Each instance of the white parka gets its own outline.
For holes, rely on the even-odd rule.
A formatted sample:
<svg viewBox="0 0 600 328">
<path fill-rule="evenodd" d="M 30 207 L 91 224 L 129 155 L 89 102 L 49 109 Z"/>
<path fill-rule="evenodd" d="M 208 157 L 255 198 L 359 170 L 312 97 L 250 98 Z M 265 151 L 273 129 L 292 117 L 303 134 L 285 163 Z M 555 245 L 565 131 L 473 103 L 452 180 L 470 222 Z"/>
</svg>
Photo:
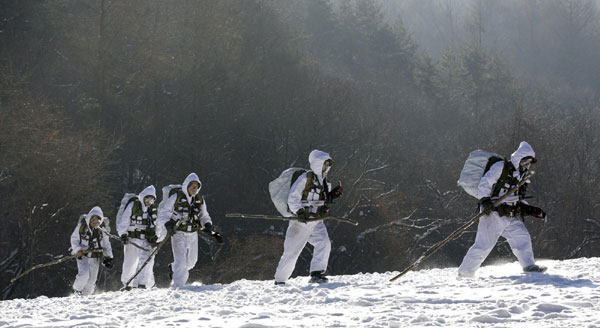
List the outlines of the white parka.
<svg viewBox="0 0 600 328">
<path fill-rule="evenodd" d="M 496 184 L 502 173 L 504 161 L 499 161 L 492 165 L 488 171 L 482 177 L 478 186 L 478 198 L 480 199 L 484 197 L 491 197 L 495 183 Z M 513 173 L 513 177 L 517 178 L 519 181 L 523 179 L 526 173 L 519 173 L 519 165 L 521 160 L 526 157 L 530 157 L 535 158 L 535 153 L 532 147 L 527 142 L 522 141 L 516 151 L 512 153 L 510 161 L 515 168 Z M 505 198 L 501 203 L 506 203 L 513 206 L 519 199 L 517 194 Z M 502 189 L 498 197 L 504 196 L 505 191 Z"/>
<path fill-rule="evenodd" d="M 307 173 L 302 173 L 291 187 L 288 199 L 288 206 L 293 213 L 297 213 L 298 210 L 306 206 L 310 206 L 310 201 L 319 201 L 319 195 L 312 193 L 309 194 L 305 202 L 302 201 L 302 197 L 307 181 Z M 323 166 L 324 162 L 331 159 L 330 155 L 324 151 L 314 150 L 309 155 L 309 159 L 310 167 L 315 176 L 318 178 L 319 184 L 323 185 L 323 181 L 327 181 L 322 175 Z M 329 190 L 331 190 L 331 184 L 328 183 Z M 312 212 L 316 212 L 316 207 L 314 207 Z"/>
<path fill-rule="evenodd" d="M 130 224 L 131 218 L 131 214 L 134 203 L 133 201 L 128 204 L 120 218 L 118 218 L 117 227 L 117 231 L 119 236 L 125 234 L 129 231 L 132 231 L 136 229 L 145 229 L 147 226 L 133 226 Z M 153 196 L 156 200 L 156 191 L 154 186 L 150 185 L 137 195 L 138 200 L 141 202 L 142 210 L 145 215 L 148 208 L 144 202 L 144 198 L 148 196 Z"/>
<path fill-rule="evenodd" d="M 198 177 L 195 173 L 190 173 L 185 179 L 182 185 L 182 190 L 187 199 L 188 202 L 191 206 L 193 203 L 193 197 L 201 190 L 202 185 Z M 174 206 L 177 199 L 177 193 L 171 195 L 161 208 L 159 210 L 157 227 L 159 224 L 162 228 L 165 223 L 169 221 L 173 214 L 174 210 Z M 213 223 L 207 210 L 206 200 L 204 198 L 201 208 L 200 216 L 200 220 L 202 227 L 208 222 Z M 190 195 L 188 193 L 187 188 L 191 182 L 197 182 L 199 185 L 198 191 L 196 194 Z M 159 231 L 163 232 L 159 235 L 159 239 L 164 238 L 164 233 L 164 229 L 157 229 L 157 235 Z"/>
<path fill-rule="evenodd" d="M 73 255 L 77 254 L 78 251 L 83 250 L 87 250 L 90 246 L 88 241 L 80 237 L 79 231 L 81 227 L 82 221 L 80 221 L 77 225 L 71 236 L 71 246 Z M 91 209 L 86 216 L 83 223 L 87 225 L 87 229 L 91 231 L 90 225 L 91 218 L 95 215 L 99 217 L 100 219 L 98 226 L 94 229 L 100 229 L 104 216 L 102 211 L 100 207 L 96 206 Z M 103 255 L 106 257 L 113 257 L 111 245 L 108 236 L 104 235 L 100 243 L 103 250 Z"/>
</svg>

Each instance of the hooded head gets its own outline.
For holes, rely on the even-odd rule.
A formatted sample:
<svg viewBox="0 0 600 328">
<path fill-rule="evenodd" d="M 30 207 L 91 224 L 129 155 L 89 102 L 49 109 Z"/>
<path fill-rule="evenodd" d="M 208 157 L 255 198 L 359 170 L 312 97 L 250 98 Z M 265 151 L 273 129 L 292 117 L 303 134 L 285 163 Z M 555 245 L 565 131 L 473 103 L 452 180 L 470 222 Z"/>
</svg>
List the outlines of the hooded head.
<svg viewBox="0 0 600 328">
<path fill-rule="evenodd" d="M 532 157 L 534 164 L 536 160 L 535 157 L 535 153 L 533 149 L 526 141 L 522 141 L 519 146 L 517 150 L 513 153 L 511 155 L 511 162 L 515 168 L 519 168 L 520 163 L 523 158 L 527 157 Z"/>
<path fill-rule="evenodd" d="M 190 173 L 185 179 L 183 183 L 182 184 L 182 190 L 188 199 L 188 201 L 191 201 L 191 198 L 195 196 L 199 191 L 201 189 L 202 185 L 198 177 L 195 173 Z M 191 196 L 188 192 L 188 188 L 190 183 L 191 183 L 194 182 L 198 183 L 198 188 L 196 192 L 193 194 Z"/>
<path fill-rule="evenodd" d="M 313 150 L 309 155 L 309 159 L 310 167 L 314 174 L 316 174 L 320 182 L 324 181 L 323 180 L 322 172 L 323 168 L 323 164 L 328 160 L 332 160 L 329 154 L 325 152 L 317 150 Z"/>
<path fill-rule="evenodd" d="M 102 222 L 104 216 L 102 211 L 100 207 L 99 206 L 95 206 L 89 211 L 85 218 L 86 223 L 88 228 L 91 230 L 90 223 L 93 216 L 98 216 L 99 218 L 98 226 L 99 226 L 103 223 Z"/>
<path fill-rule="evenodd" d="M 148 207 L 146 205 L 144 202 L 144 198 L 150 196 L 154 197 L 155 201 L 156 199 L 156 191 L 154 186 L 153 185 L 149 185 L 151 186 L 146 187 L 143 191 L 138 194 L 138 199 L 141 203 L 144 210 Z"/>
</svg>

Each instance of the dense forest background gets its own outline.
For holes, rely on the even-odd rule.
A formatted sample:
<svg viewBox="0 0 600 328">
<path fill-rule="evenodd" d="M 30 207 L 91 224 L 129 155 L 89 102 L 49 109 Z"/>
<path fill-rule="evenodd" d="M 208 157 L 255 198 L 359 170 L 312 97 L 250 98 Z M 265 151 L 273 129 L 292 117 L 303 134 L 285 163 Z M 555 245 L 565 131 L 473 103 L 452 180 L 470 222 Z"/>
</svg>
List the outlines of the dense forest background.
<svg viewBox="0 0 600 328">
<path fill-rule="evenodd" d="M 0 0 L 0 289 L 2 298 L 68 295 L 77 269 L 74 261 L 38 270 L 11 285 L 8 280 L 26 269 L 68 253 L 69 239 L 79 216 L 98 204 L 113 223 L 123 193 L 182 182 L 189 172 L 198 173 L 213 222 L 222 228 L 226 241 L 222 246 L 203 236 L 200 242 L 201 256 L 190 278 L 207 283 L 225 283 L 239 279 L 271 279 L 282 251 L 286 222 L 224 218 L 226 212 L 276 214 L 267 191 L 268 183 L 290 166 L 308 167 L 308 154 L 313 148 L 329 152 L 333 158 L 332 180 L 343 185 L 346 192 L 337 202 L 331 213 L 360 221 L 359 227 L 331 221 L 326 223 L 333 245 L 328 271 L 331 275 L 401 270 L 467 220 L 476 212 L 476 201 L 455 185 L 467 154 L 478 147 L 509 156 L 523 139 L 533 145 L 538 157 L 529 201 L 549 212 L 548 222 L 526 219 L 537 257 L 559 259 L 599 255 L 600 213 L 600 14 L 597 0 L 495 1 L 471 0 L 260 0 L 234 1 L 88 0 L 24 1 Z M 420 267 L 457 266 L 474 238 L 475 227 L 471 227 Z M 98 290 L 119 289 L 123 247 L 113 240 L 116 268 L 100 272 Z M 173 258 L 168 244 L 159 252 L 154 270 L 158 286 L 168 286 L 166 266 Z M 487 261 L 513 261 L 507 242 L 501 241 Z M 306 275 L 312 249 L 305 248 L 294 275 Z"/>
</svg>

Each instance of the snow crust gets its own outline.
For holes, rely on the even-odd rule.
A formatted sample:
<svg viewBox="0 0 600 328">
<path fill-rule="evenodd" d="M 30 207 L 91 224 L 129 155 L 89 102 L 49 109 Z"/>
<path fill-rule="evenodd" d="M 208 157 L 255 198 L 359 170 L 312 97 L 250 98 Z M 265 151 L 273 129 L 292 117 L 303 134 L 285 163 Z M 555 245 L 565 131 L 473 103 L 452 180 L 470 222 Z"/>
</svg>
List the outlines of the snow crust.
<svg viewBox="0 0 600 328">
<path fill-rule="evenodd" d="M 198 282 L 179 290 L 169 289 L 135 290 L 128 292 L 106 292 L 86 297 L 76 296 L 57 298 L 18 299 L 0 302 L 0 327 L 241 327 L 248 328 L 271 327 L 554 327 L 600 327 L 600 318 L 597 314 L 600 303 L 600 273 L 597 269 L 600 265 L 600 258 L 582 258 L 562 261 L 549 260 L 537 262 L 550 268 L 546 273 L 522 273 L 518 262 L 482 267 L 473 279 L 457 279 L 456 268 L 423 270 L 410 272 L 393 283 L 388 282 L 397 272 L 331 276 L 330 284 L 310 285 L 306 276 L 292 279 L 284 286 L 275 286 L 272 281 L 258 281 L 240 280 L 230 284 L 204 285 Z"/>
</svg>

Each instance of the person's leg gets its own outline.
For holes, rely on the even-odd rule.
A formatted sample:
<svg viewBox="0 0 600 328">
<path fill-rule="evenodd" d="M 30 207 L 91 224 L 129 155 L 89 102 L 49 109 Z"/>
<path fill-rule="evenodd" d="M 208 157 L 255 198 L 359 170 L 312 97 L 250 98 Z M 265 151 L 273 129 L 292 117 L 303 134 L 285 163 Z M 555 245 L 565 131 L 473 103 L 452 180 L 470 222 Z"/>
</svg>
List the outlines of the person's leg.
<svg viewBox="0 0 600 328">
<path fill-rule="evenodd" d="M 124 288 L 126 284 L 129 280 L 135 273 L 137 271 L 138 263 L 139 249 L 131 244 L 129 243 L 124 246 L 124 255 L 122 271 L 121 280 Z M 137 278 L 135 280 L 129 283 L 129 287 L 135 287 Z M 133 242 L 137 243 L 137 239 Z"/>
<path fill-rule="evenodd" d="M 101 258 L 88 258 L 88 263 L 89 271 L 88 269 L 89 277 L 87 283 L 82 292 L 83 295 L 90 295 L 94 292 L 98 274 Z"/>
<path fill-rule="evenodd" d="M 290 277 L 294 270 L 297 260 L 308 240 L 310 236 L 311 230 L 308 224 L 295 221 L 290 221 L 286 234 L 284 245 L 284 251 L 280 260 L 274 277 L 276 282 L 284 282 Z"/>
<path fill-rule="evenodd" d="M 507 223 L 494 211 L 489 215 L 484 215 L 479 219 L 476 237 L 474 243 L 465 256 L 458 270 L 459 275 L 468 277 L 473 276 L 494 247 L 499 237 L 502 233 Z"/>
<path fill-rule="evenodd" d="M 171 240 L 174 261 L 172 265 L 173 279 L 173 287 L 182 287 L 184 286 L 188 276 L 187 261 L 187 253 L 188 251 L 186 243 L 186 239 L 184 233 L 179 230 L 176 234 L 172 235 Z"/>
<path fill-rule="evenodd" d="M 321 271 L 323 272 L 327 270 L 328 261 L 331 249 L 331 243 L 327 231 L 326 227 L 322 221 L 318 221 L 320 222 L 316 222 L 308 241 L 314 248 L 312 260 L 310 266 L 310 272 Z"/>
<path fill-rule="evenodd" d="M 87 284 L 89 277 L 89 271 L 88 258 L 84 256 L 80 259 L 76 259 L 78 270 L 72 289 L 77 292 L 82 292 L 84 288 Z"/>
<path fill-rule="evenodd" d="M 154 286 L 153 270 L 154 264 L 154 255 L 142 270 L 136 279 L 136 286 L 141 286 L 142 284 L 146 288 L 150 288 Z M 150 256 L 151 252 L 142 250 L 139 250 L 137 270 L 143 265 Z M 147 249 L 151 249 L 150 243 L 145 240 L 139 240 L 139 245 Z"/>
<path fill-rule="evenodd" d="M 198 258 L 198 233 L 187 233 L 186 238 L 186 242 L 188 251 L 187 256 L 187 269 L 188 271 L 194 268 Z"/>
<path fill-rule="evenodd" d="M 520 219 L 516 218 L 511 220 L 511 223 L 507 227 L 503 233 L 502 236 L 506 238 L 514 254 L 517 258 L 521 266 L 525 268 L 535 264 L 534 255 L 533 253 L 531 239 L 527 229 L 524 224 Z"/>
</svg>

